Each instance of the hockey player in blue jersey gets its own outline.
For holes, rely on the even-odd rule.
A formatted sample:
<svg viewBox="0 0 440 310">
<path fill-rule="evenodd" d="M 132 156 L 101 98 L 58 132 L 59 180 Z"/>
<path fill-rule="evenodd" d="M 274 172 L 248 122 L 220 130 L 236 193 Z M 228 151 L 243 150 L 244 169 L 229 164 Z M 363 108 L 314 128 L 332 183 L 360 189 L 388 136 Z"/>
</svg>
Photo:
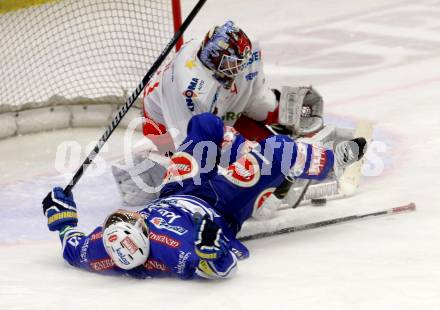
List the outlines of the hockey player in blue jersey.
<svg viewBox="0 0 440 310">
<path fill-rule="evenodd" d="M 161 197 L 135 212 L 121 209 L 109 215 L 103 224 L 87 235 L 76 228 L 78 220 L 75 203 L 71 194 L 66 196 L 61 188 L 56 188 L 46 196 L 43 202 L 43 210 L 48 220 L 49 231 L 58 231 L 62 244 L 63 257 L 70 265 L 90 271 L 107 274 L 124 275 L 140 278 L 171 276 L 187 279 L 199 277 L 212 279 L 227 278 L 233 275 L 237 268 L 237 260 L 249 257 L 249 251 L 236 237 L 243 223 L 252 215 L 264 215 L 270 211 L 270 205 L 266 205 L 267 199 L 287 175 L 299 178 L 323 180 L 331 169 L 338 169 L 361 158 L 365 150 L 365 139 L 360 138 L 343 142 L 331 149 L 294 142 L 290 137 L 281 135 L 270 137 L 257 144 L 250 144 L 237 134 L 231 139 L 224 140 L 224 124 L 220 118 L 207 112 L 193 117 L 188 124 L 187 136 L 172 158 L 165 176 L 165 184 L 161 191 Z M 238 159 L 225 169 L 218 166 L 226 143 L 230 143 L 231 154 Z"/>
</svg>

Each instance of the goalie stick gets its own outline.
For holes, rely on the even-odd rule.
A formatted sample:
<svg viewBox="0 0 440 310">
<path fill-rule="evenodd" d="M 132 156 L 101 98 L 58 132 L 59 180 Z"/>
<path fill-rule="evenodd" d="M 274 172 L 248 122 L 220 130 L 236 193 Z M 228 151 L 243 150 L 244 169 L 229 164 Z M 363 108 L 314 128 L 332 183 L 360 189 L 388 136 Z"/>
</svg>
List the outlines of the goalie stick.
<svg viewBox="0 0 440 310">
<path fill-rule="evenodd" d="M 269 232 L 264 232 L 238 238 L 241 241 L 246 241 L 264 238 L 283 234 L 290 233 L 324 227 L 336 224 L 359 220 L 366 218 L 373 217 L 381 216 L 394 215 L 417 210 L 415 203 L 411 202 L 411 203 L 397 207 L 380 211 L 373 212 L 364 214 L 341 217 L 331 219 L 322 221 L 315 222 L 307 224 L 289 227 Z"/>
<path fill-rule="evenodd" d="M 115 129 L 139 96 L 147 83 L 148 83 L 152 76 L 157 70 L 177 43 L 189 25 L 200 10 L 207 0 L 199 0 L 198 2 L 185 20 L 162 52 L 150 68 L 137 87 L 132 94 L 122 106 L 92 151 L 91 151 L 82 164 L 78 169 L 69 183 L 64 189 L 64 193 L 69 194 L 75 185 L 82 176 L 84 172 L 100 151 Z"/>
</svg>

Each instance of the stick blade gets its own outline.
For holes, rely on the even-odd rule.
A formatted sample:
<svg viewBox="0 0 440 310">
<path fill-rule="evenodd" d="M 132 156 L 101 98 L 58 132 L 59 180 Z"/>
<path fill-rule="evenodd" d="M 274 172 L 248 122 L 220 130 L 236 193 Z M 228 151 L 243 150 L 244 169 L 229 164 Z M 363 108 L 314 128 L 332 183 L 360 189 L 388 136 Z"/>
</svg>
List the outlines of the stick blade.
<svg viewBox="0 0 440 310">
<path fill-rule="evenodd" d="M 401 206 L 390 209 L 389 213 L 392 214 L 402 213 L 407 212 L 415 211 L 416 209 L 416 204 L 413 202 L 410 203 L 406 205 Z"/>
</svg>

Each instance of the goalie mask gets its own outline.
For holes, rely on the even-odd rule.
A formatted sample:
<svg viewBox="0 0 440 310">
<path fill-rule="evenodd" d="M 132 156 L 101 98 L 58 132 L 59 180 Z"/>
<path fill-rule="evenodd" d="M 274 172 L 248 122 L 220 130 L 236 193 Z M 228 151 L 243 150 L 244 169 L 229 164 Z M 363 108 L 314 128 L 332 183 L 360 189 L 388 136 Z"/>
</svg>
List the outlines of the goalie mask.
<svg viewBox="0 0 440 310">
<path fill-rule="evenodd" d="M 135 212 L 119 210 L 108 216 L 103 227 L 103 241 L 105 249 L 108 254 L 119 268 L 129 270 L 139 266 L 145 263 L 149 254 L 149 246 L 148 229 L 142 216 Z"/>
<path fill-rule="evenodd" d="M 198 52 L 198 56 L 200 60 L 204 65 L 215 73 L 215 76 L 220 82 L 225 81 L 233 81 L 233 78 L 243 71 L 247 64 L 252 53 L 252 44 L 246 34 L 231 21 L 228 21 L 223 25 L 215 27 L 207 33 Z"/>
</svg>

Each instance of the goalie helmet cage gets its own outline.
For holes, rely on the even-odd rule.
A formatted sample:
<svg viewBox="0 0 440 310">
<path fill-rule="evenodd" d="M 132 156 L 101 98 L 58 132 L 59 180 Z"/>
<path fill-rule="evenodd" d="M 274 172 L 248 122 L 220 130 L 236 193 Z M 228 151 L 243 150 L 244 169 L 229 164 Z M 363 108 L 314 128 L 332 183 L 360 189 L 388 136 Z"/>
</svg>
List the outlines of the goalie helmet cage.
<svg viewBox="0 0 440 310">
<path fill-rule="evenodd" d="M 72 127 L 90 127 L 107 125 L 120 105 L 124 104 L 126 98 L 152 64 L 181 24 L 181 11 L 180 0 L 100 0 L 60 0 L 0 14 L 0 139 L 20 134 Z M 140 114 L 140 109 L 132 109 L 121 125 L 125 127 L 130 120 Z M 182 39 L 176 45 L 177 50 L 183 43 Z"/>
</svg>

